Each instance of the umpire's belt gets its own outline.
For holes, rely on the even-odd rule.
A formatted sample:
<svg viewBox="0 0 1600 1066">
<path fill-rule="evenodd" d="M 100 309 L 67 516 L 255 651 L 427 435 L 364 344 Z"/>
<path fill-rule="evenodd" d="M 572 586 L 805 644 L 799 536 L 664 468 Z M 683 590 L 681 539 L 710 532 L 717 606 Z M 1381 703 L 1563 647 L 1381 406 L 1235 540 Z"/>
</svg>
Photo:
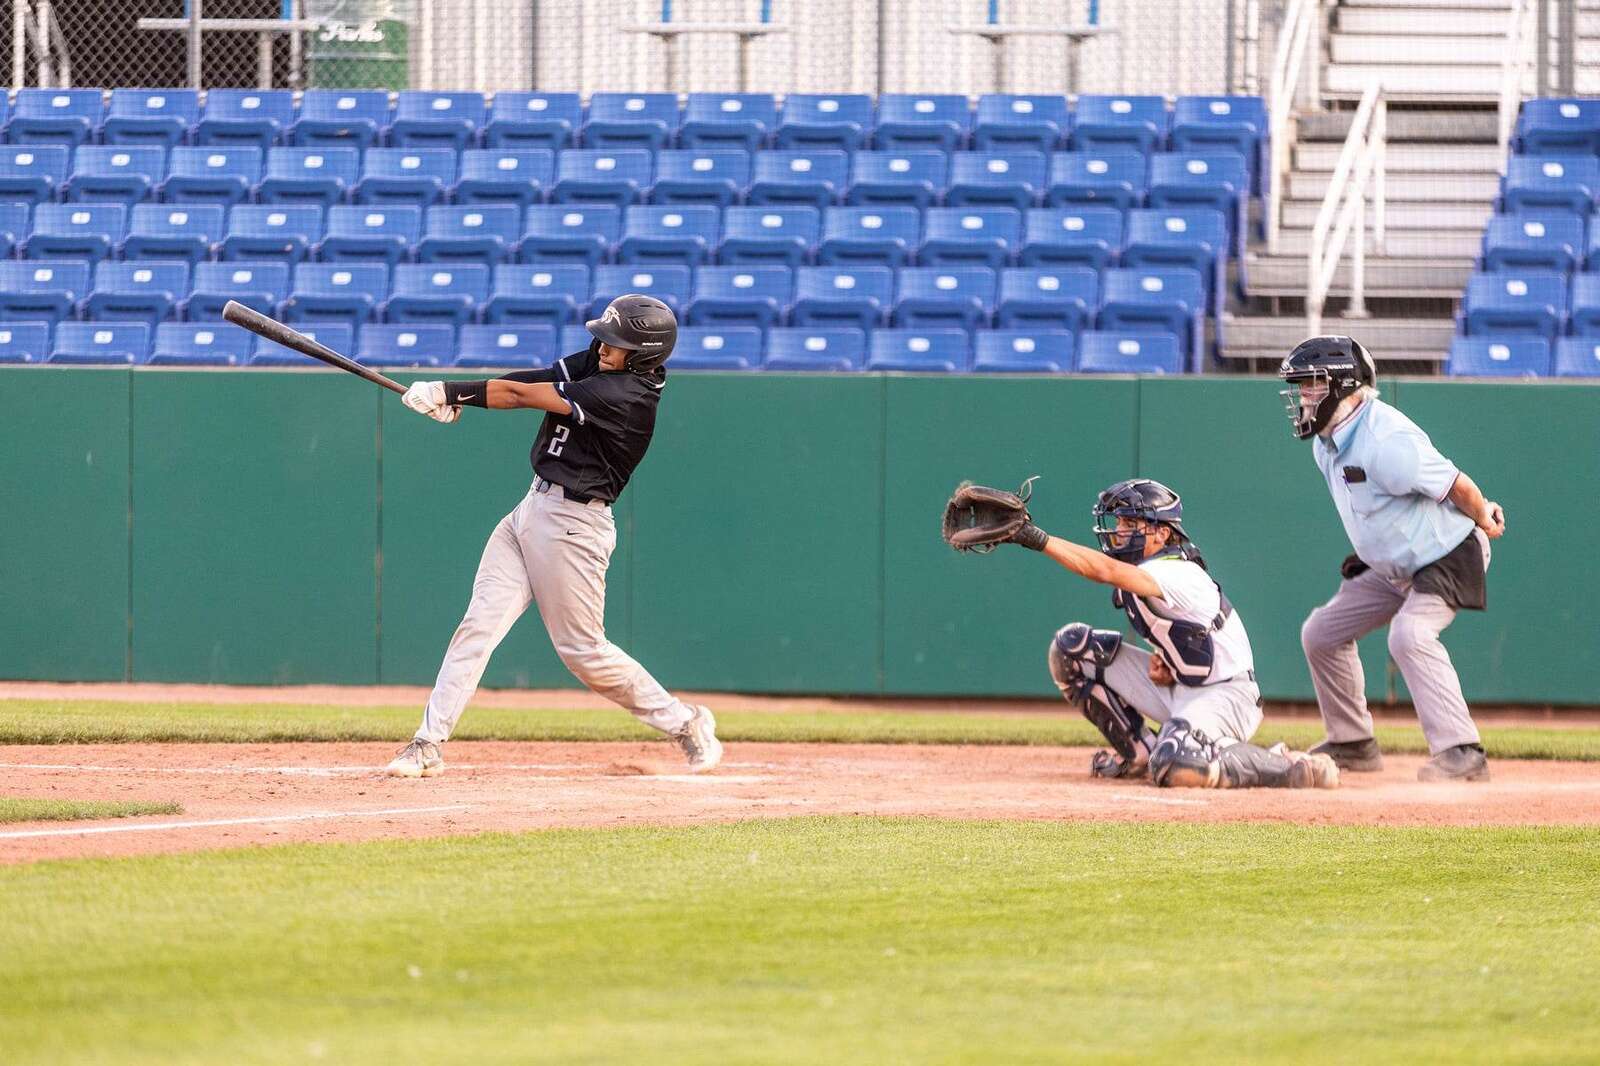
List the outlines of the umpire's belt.
<svg viewBox="0 0 1600 1066">
<path fill-rule="evenodd" d="M 553 488 L 559 489 L 566 500 L 583 505 L 597 504 L 603 507 L 610 506 L 608 502 L 593 496 L 571 490 L 560 484 L 536 475 L 534 481 L 533 490 L 538 493 L 547 493 Z"/>
</svg>

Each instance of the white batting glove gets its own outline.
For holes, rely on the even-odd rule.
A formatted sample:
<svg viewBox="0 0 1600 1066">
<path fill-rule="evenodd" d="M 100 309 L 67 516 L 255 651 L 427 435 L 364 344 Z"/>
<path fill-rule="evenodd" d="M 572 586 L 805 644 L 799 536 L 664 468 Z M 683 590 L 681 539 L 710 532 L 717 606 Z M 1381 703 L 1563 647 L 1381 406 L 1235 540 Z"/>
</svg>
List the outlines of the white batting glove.
<svg viewBox="0 0 1600 1066">
<path fill-rule="evenodd" d="M 459 418 L 461 411 L 459 406 L 446 404 L 444 385 L 443 381 L 420 381 L 412 384 L 402 396 L 402 402 L 411 409 L 443 423 L 451 423 Z"/>
</svg>

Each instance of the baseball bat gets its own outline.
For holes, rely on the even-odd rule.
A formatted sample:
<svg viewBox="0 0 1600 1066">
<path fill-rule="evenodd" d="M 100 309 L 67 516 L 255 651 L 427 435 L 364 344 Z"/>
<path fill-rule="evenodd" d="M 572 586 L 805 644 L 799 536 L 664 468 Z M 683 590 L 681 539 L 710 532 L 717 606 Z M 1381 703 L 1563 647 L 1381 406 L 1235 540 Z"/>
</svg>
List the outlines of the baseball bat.
<svg viewBox="0 0 1600 1066">
<path fill-rule="evenodd" d="M 405 387 L 379 372 L 358 363 L 284 324 L 231 299 L 225 306 L 222 313 L 224 319 L 263 337 L 397 393 L 405 393 Z"/>
</svg>

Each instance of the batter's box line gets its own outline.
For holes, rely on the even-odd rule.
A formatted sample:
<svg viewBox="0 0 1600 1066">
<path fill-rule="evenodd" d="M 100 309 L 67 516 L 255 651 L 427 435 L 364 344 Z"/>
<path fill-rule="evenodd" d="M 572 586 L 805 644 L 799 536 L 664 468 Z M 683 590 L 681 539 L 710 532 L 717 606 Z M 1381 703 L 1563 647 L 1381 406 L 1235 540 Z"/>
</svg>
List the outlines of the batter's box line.
<svg viewBox="0 0 1600 1066">
<path fill-rule="evenodd" d="M 0 832 L 0 840 L 97 835 L 116 833 L 169 831 L 247 825 L 287 823 L 322 820 L 456 812 L 471 809 L 468 803 L 425 807 L 394 808 L 360 811 L 315 811 L 284 815 L 153 823 Z"/>
</svg>

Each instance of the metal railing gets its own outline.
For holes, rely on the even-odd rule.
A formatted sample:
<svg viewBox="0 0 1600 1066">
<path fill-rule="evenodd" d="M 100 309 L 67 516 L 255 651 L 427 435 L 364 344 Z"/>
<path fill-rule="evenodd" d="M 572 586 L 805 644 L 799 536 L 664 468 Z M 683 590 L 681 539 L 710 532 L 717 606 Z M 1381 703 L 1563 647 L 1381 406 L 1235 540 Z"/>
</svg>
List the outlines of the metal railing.
<svg viewBox="0 0 1600 1066">
<path fill-rule="evenodd" d="M 1269 84 L 1269 140 L 1271 157 L 1267 185 L 1268 204 L 1266 222 L 1268 251 L 1278 252 L 1282 193 L 1286 189 L 1292 154 L 1291 131 L 1300 79 L 1309 55 L 1313 68 L 1308 87 L 1309 103 L 1315 104 L 1319 93 L 1321 0 L 1289 0 L 1280 29 Z"/>
<path fill-rule="evenodd" d="M 1350 300 L 1345 317 L 1367 318 L 1365 299 L 1366 192 L 1369 179 L 1373 182 L 1373 231 L 1375 251 L 1383 255 L 1385 242 L 1385 167 L 1387 106 L 1380 81 L 1374 79 L 1362 96 L 1312 231 L 1308 254 L 1309 265 L 1306 301 L 1307 335 L 1320 335 L 1323 310 L 1348 239 L 1352 238 Z"/>
<path fill-rule="evenodd" d="M 16 89 L 27 87 L 27 55 L 30 42 L 37 61 L 36 86 L 47 88 L 63 88 L 72 86 L 72 67 L 65 37 L 62 31 L 51 0 L 13 0 L 12 53 L 12 87 Z"/>
<path fill-rule="evenodd" d="M 1530 46 L 1536 43 L 1534 28 L 1530 25 L 1536 5 L 1535 0 L 1512 0 L 1503 57 L 1498 112 L 1499 169 L 1503 175 L 1506 169 L 1509 143 L 1513 134 L 1523 96 L 1523 85 L 1532 65 L 1536 49 Z M 1538 0 L 1538 6 L 1543 6 L 1545 0 Z"/>
</svg>

